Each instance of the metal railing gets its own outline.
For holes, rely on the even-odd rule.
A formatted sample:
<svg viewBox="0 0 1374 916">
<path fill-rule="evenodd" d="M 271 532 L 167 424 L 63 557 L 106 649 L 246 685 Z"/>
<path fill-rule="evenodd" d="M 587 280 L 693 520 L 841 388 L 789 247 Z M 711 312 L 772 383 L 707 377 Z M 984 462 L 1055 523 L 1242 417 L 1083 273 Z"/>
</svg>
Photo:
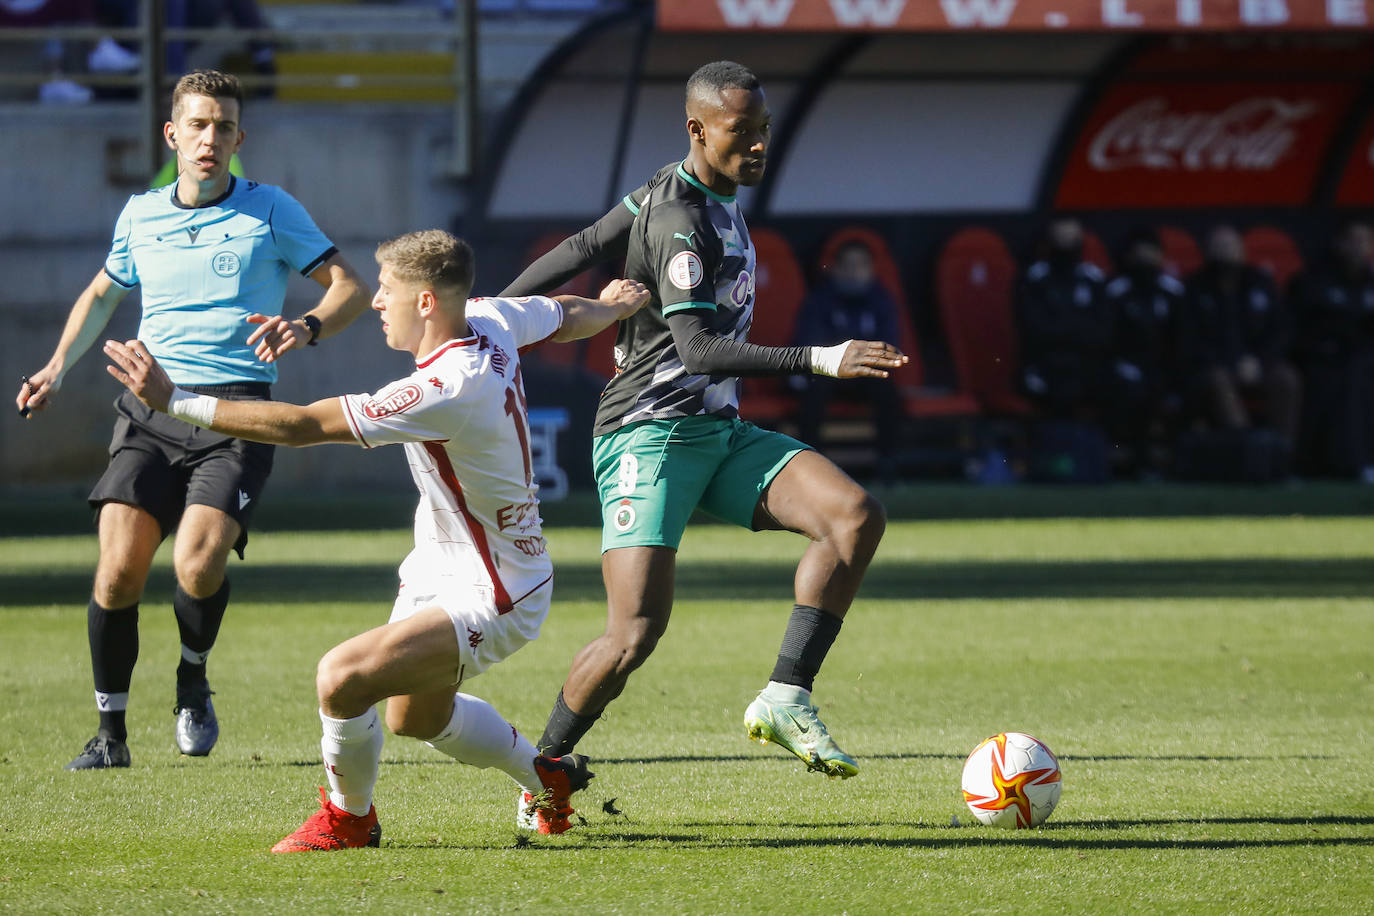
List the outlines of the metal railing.
<svg viewBox="0 0 1374 916">
<path fill-rule="evenodd" d="M 379 88 L 452 91 L 452 147 L 447 170 L 455 179 L 469 176 L 473 168 L 476 148 L 477 86 L 476 56 L 477 0 L 459 0 L 440 29 L 432 22 L 417 24 L 393 22 L 381 29 L 324 27 L 313 21 L 308 29 L 167 28 L 162 0 L 139 0 L 139 26 L 131 28 L 108 28 L 84 25 L 0 29 L 0 54 L 6 44 L 25 43 L 40 45 L 53 41 L 92 42 L 108 39 L 138 47 L 139 69 L 130 73 L 63 73 L 60 77 L 78 85 L 99 89 L 135 90 L 140 112 L 140 156 L 150 176 L 161 167 L 164 151 L 161 126 L 167 119 L 170 91 L 181 74 L 165 72 L 167 45 L 176 42 L 240 46 L 253 41 L 269 44 L 277 51 L 303 48 L 361 53 L 372 51 L 415 51 L 451 53 L 455 64 L 449 73 L 246 73 L 238 75 L 246 93 L 287 89 L 340 89 Z M 37 87 L 53 78 L 53 73 L 35 72 L 0 73 L 0 87 Z"/>
</svg>

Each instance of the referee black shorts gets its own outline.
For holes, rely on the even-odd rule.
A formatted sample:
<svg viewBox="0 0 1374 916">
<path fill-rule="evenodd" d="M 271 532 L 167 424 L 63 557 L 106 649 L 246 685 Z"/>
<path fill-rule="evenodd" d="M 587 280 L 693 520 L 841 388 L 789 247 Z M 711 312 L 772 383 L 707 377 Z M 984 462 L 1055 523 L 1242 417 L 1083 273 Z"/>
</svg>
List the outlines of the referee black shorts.
<svg viewBox="0 0 1374 916">
<path fill-rule="evenodd" d="M 242 560 L 247 541 L 248 523 L 272 469 L 274 446 L 240 440 L 202 429 L 148 408 L 127 390 L 114 402 L 117 418 L 109 450 L 111 462 L 87 498 L 96 513 L 107 502 L 120 502 L 143 508 L 157 520 L 164 538 L 175 530 L 187 505 L 206 505 L 223 511 L 240 525 L 240 534 L 234 548 Z M 224 385 L 183 386 L 187 391 L 233 400 L 270 400 L 270 386 L 265 383 L 236 383 Z"/>
</svg>

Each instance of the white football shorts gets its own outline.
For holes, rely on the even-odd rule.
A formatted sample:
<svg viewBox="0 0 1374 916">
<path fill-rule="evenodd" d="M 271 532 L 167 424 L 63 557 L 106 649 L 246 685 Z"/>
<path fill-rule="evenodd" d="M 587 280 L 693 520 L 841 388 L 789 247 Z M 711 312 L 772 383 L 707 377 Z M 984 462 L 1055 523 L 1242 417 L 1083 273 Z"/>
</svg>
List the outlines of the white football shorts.
<svg viewBox="0 0 1374 916">
<path fill-rule="evenodd" d="M 436 605 L 447 613 L 454 627 L 460 651 L 460 664 L 456 673 L 455 684 L 476 676 L 491 666 L 502 661 L 538 636 L 551 605 L 552 581 L 546 583 L 524 598 L 507 613 L 497 613 L 491 587 L 475 585 L 471 581 L 440 576 L 418 583 L 402 583 L 388 622 L 397 622 Z"/>
</svg>

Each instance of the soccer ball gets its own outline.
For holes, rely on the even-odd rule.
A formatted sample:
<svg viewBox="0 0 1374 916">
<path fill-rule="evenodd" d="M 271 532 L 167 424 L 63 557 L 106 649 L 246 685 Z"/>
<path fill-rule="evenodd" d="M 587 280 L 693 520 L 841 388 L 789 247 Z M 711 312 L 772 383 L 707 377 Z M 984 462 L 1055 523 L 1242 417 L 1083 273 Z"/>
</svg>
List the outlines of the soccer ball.
<svg viewBox="0 0 1374 916">
<path fill-rule="evenodd" d="M 963 797 L 974 817 L 985 825 L 1009 828 L 1027 828 L 1042 824 L 1055 809 L 1061 794 L 1061 774 L 1058 760 L 1048 746 L 1032 736 L 1017 732 L 1006 732 L 987 738 L 976 747 L 966 760 L 962 776 Z"/>
</svg>

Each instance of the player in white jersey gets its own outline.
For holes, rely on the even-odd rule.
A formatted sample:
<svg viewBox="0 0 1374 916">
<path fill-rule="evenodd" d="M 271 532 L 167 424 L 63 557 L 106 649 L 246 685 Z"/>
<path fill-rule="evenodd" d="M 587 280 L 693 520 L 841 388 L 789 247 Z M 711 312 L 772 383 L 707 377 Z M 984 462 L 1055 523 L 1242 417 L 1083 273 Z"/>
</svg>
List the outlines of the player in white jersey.
<svg viewBox="0 0 1374 916">
<path fill-rule="evenodd" d="M 526 813 L 541 833 L 560 833 L 569 828 L 570 794 L 589 780 L 585 756 L 544 757 L 490 705 L 457 687 L 535 638 L 549 607 L 553 570 L 544 545 L 532 467 L 519 351 L 544 341 L 587 338 L 648 302 L 648 289 L 634 281 L 613 281 L 596 301 L 576 297 L 466 300 L 473 280 L 472 249 L 446 232 L 432 229 L 385 242 L 376 251 L 381 274 L 373 308 L 381 313 L 387 344 L 416 356 L 416 371 L 370 395 L 348 395 L 304 405 L 221 400 L 177 389 L 139 341 L 105 343 L 111 372 L 148 406 L 200 426 L 250 440 L 293 446 L 352 442 L 368 447 L 402 442 L 421 497 L 416 513 L 414 549 L 401 566 L 401 587 L 388 624 L 337 645 L 319 663 L 317 681 L 329 791 L 321 790 L 321 808 L 273 848 L 274 853 L 378 845 L 380 834 L 372 798 L 383 738 L 374 704 L 388 697 L 387 724 L 398 735 L 414 736 L 465 764 L 502 769 L 523 787 Z"/>
</svg>

